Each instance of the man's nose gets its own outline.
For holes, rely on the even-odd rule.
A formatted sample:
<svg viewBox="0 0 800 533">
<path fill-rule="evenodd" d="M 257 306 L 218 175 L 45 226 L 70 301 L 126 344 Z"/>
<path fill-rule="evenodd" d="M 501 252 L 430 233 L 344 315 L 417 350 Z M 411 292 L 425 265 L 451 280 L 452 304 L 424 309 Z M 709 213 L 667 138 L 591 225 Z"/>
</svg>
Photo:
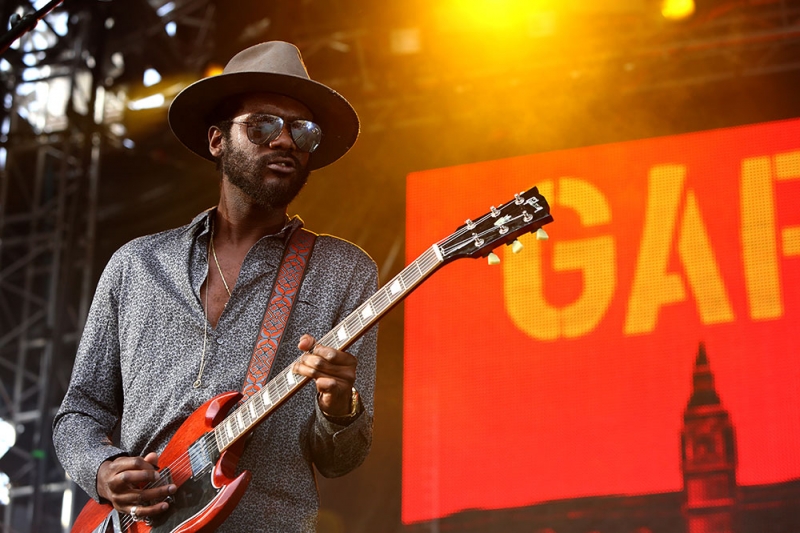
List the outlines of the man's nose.
<svg viewBox="0 0 800 533">
<path fill-rule="evenodd" d="M 290 128 L 290 124 L 284 124 L 279 135 L 273 140 L 269 144 L 270 148 L 289 150 L 296 150 L 297 148 L 291 135 Z"/>
</svg>

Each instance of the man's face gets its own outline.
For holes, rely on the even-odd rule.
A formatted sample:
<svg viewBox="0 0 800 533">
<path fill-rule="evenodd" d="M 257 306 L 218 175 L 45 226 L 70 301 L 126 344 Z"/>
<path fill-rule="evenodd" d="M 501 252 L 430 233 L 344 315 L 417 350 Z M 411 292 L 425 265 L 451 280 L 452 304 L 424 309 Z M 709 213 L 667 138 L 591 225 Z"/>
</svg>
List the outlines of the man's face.
<svg viewBox="0 0 800 533">
<path fill-rule="evenodd" d="M 236 123 L 256 120 L 259 114 L 269 114 L 282 117 L 287 125 L 297 119 L 312 119 L 310 111 L 302 104 L 285 96 L 270 94 L 257 94 L 246 97 L 230 128 L 230 133 L 223 136 L 222 152 L 219 158 L 219 166 L 224 178 L 239 189 L 257 205 L 264 208 L 284 208 L 297 196 L 307 180 L 309 173 L 308 167 L 309 153 L 298 150 L 286 126 L 278 138 L 264 145 L 256 145 L 248 139 L 246 125 Z"/>
</svg>

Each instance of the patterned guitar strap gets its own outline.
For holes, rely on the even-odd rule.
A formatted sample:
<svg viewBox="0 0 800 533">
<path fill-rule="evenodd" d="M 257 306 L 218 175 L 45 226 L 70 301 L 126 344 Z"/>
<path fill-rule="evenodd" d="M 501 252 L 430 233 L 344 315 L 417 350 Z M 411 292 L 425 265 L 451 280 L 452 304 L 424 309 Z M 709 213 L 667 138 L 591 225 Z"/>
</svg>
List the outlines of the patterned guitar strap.
<svg viewBox="0 0 800 533">
<path fill-rule="evenodd" d="M 283 335 L 284 329 L 290 318 L 294 302 L 297 298 L 307 265 L 317 234 L 299 227 L 292 235 L 286 248 L 272 292 L 268 302 L 265 314 L 242 389 L 243 398 L 239 401 L 239 406 L 261 389 L 268 377 Z"/>
</svg>

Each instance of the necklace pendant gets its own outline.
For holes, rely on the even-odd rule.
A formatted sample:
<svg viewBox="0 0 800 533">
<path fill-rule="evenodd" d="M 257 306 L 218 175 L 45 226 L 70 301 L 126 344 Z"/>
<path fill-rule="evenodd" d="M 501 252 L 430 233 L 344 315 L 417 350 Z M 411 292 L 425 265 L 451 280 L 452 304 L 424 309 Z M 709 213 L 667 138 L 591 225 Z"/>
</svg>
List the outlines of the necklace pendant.
<svg viewBox="0 0 800 533">
<path fill-rule="evenodd" d="M 200 387 L 201 385 L 201 380 L 197 379 L 199 380 L 195 380 L 192 386 L 196 389 Z"/>
</svg>

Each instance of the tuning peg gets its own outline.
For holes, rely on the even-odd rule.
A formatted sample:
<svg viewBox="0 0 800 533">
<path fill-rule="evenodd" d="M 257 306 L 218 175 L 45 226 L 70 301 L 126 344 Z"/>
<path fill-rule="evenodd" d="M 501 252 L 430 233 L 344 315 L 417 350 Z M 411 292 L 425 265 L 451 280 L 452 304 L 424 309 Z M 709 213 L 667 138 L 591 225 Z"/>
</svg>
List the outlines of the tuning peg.
<svg viewBox="0 0 800 533">
<path fill-rule="evenodd" d="M 522 243 L 518 240 L 514 240 L 511 245 L 512 252 L 516 254 L 520 252 L 523 248 L 523 247 Z"/>
<path fill-rule="evenodd" d="M 491 265 L 496 265 L 500 263 L 500 259 L 495 253 L 491 252 L 488 256 L 488 264 Z"/>
<path fill-rule="evenodd" d="M 548 240 L 549 236 L 543 228 L 539 228 L 536 232 L 536 239 L 539 240 Z"/>
</svg>

